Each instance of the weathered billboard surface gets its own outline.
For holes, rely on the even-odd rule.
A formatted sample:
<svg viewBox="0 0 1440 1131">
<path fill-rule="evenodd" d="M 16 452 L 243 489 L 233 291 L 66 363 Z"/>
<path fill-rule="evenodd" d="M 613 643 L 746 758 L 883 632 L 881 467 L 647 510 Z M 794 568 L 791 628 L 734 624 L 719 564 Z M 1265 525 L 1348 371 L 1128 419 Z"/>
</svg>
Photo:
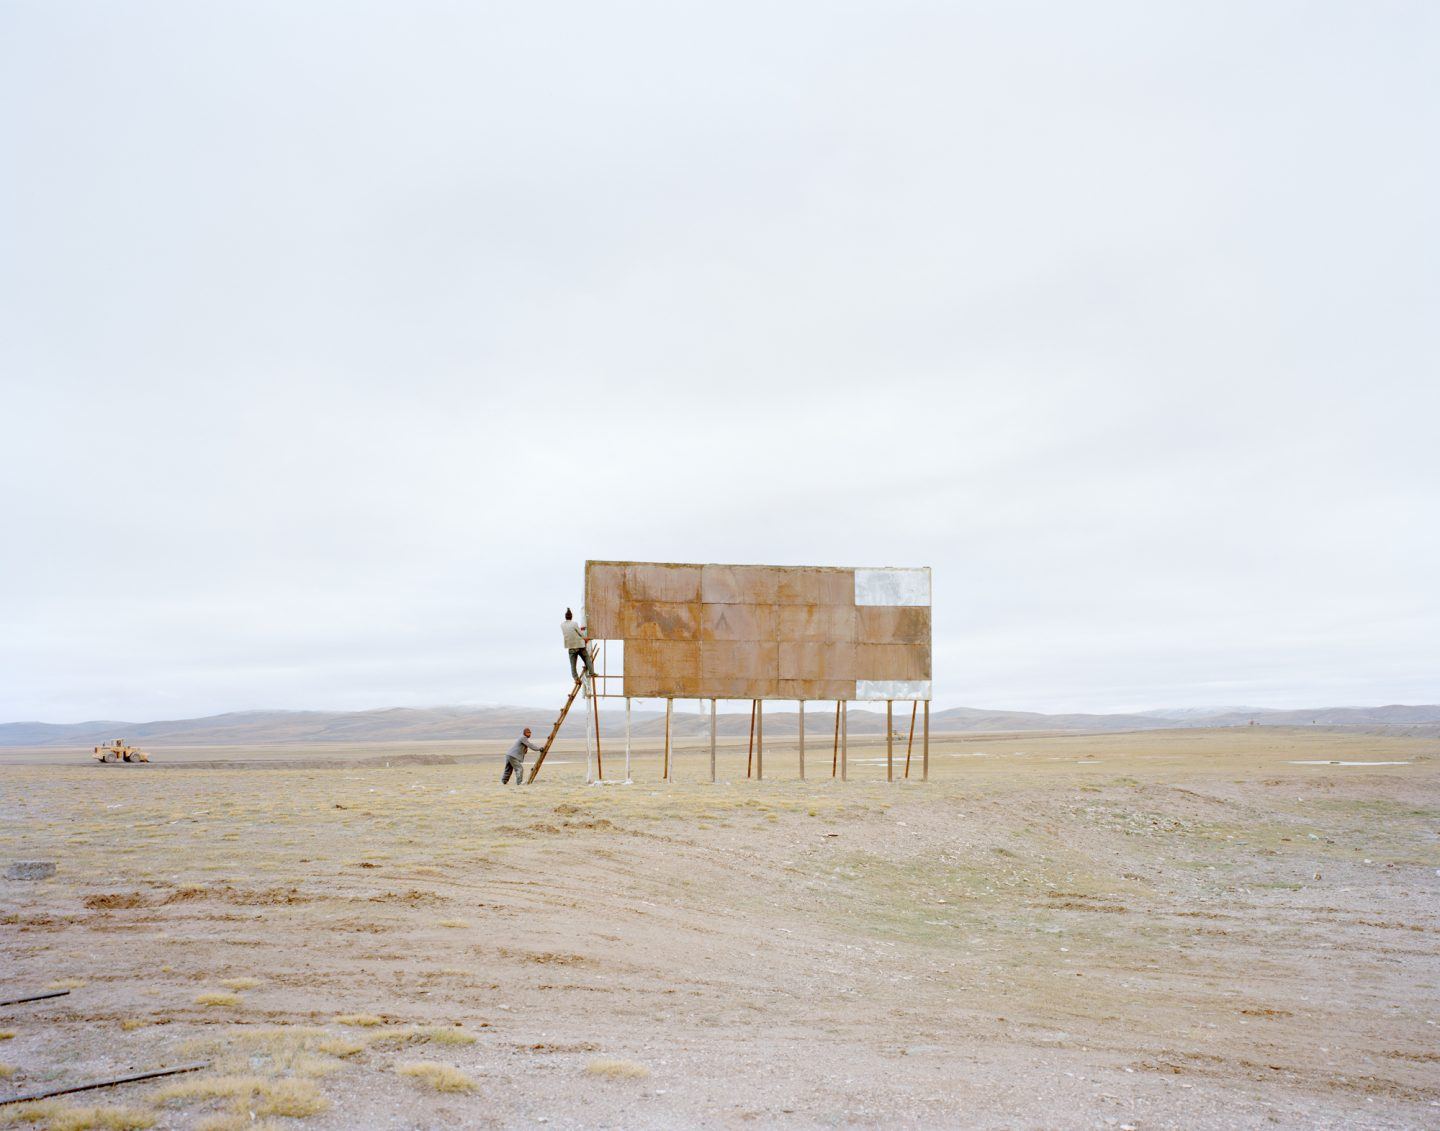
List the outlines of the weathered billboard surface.
<svg viewBox="0 0 1440 1131">
<path fill-rule="evenodd" d="M 584 612 L 591 640 L 623 640 L 623 693 L 629 697 L 819 700 L 929 700 L 931 692 L 931 569 L 868 569 L 587 561 Z"/>
</svg>

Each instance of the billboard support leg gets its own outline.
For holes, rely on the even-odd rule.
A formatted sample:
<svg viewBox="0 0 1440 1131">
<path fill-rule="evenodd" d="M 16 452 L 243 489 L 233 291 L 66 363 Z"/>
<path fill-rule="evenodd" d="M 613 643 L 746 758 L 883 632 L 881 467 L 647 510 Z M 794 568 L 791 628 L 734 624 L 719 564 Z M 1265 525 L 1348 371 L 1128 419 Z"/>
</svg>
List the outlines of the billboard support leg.
<svg viewBox="0 0 1440 1131">
<path fill-rule="evenodd" d="M 592 738 L 593 716 L 587 708 L 586 712 L 586 785 L 593 783 L 594 779 L 592 757 Z"/>
<path fill-rule="evenodd" d="M 716 780 L 716 700 L 712 698 L 711 703 L 710 738 L 710 779 L 713 784 Z"/>
<path fill-rule="evenodd" d="M 673 700 L 667 697 L 666 702 L 665 735 L 665 740 L 662 773 L 662 780 L 670 781 L 671 743 L 671 727 Z"/>
<path fill-rule="evenodd" d="M 893 701 L 887 699 L 886 704 L 886 752 L 887 782 L 893 782 Z"/>
<path fill-rule="evenodd" d="M 754 752 L 755 720 L 756 714 L 757 700 L 752 700 L 752 710 L 750 722 L 750 734 L 747 749 L 747 771 L 746 775 L 747 779 L 752 776 Z"/>
<path fill-rule="evenodd" d="M 923 735 L 922 758 L 922 780 L 928 781 L 929 766 L 930 762 L 929 753 L 930 723 L 930 702 L 926 699 L 923 710 Z"/>
<path fill-rule="evenodd" d="M 907 781 L 909 776 L 915 729 L 916 717 L 919 701 L 912 701 L 912 719 L 911 719 L 904 772 L 904 777 Z"/>
<path fill-rule="evenodd" d="M 597 772 L 596 776 L 598 781 L 603 781 L 603 764 L 601 752 L 600 726 L 598 714 L 598 695 L 592 681 L 592 689 L 591 700 L 594 717 L 595 739 L 595 751 Z"/>
<path fill-rule="evenodd" d="M 800 700 L 799 705 L 798 727 L 799 741 L 798 755 L 799 761 L 799 777 L 802 782 L 805 778 L 805 700 Z"/>
<path fill-rule="evenodd" d="M 755 762 L 756 777 L 757 781 L 763 779 L 763 701 L 756 700 L 756 739 Z"/>
</svg>

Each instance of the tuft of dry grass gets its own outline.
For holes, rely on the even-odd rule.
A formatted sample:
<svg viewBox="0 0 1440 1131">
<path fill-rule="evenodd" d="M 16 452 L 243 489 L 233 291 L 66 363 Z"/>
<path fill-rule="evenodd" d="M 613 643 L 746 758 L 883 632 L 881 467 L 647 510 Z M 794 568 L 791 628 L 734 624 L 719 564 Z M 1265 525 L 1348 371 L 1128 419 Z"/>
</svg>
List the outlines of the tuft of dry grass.
<svg viewBox="0 0 1440 1131">
<path fill-rule="evenodd" d="M 16 1034 L 15 1030 L 10 1030 L 0 1030 L 0 1041 L 8 1040 L 14 1038 Z"/>
<path fill-rule="evenodd" d="M 140 1131 L 155 1125 L 156 1117 L 148 1112 L 134 1108 L 103 1106 L 79 1106 L 56 1100 L 46 1100 L 21 1105 L 7 1111 L 9 1118 L 18 1123 L 42 1123 L 46 1131 Z"/>
<path fill-rule="evenodd" d="M 0 1062 L 0 1079 L 6 1079 L 14 1075 L 17 1070 L 11 1065 Z"/>
<path fill-rule="evenodd" d="M 268 1085 L 253 1109 L 259 1116 L 281 1116 L 291 1118 L 302 1118 L 322 1112 L 328 1108 L 328 1102 L 312 1083 L 302 1080 L 281 1080 Z"/>
<path fill-rule="evenodd" d="M 164 1086 L 155 1093 L 156 1100 L 163 1103 L 223 1098 L 236 1098 L 247 1099 L 266 1084 L 265 1080 L 255 1076 L 226 1075 L 228 1076 L 192 1077 Z"/>
<path fill-rule="evenodd" d="M 419 1027 L 413 1025 L 372 1031 L 364 1039 L 368 1047 L 397 1048 L 410 1045 L 430 1043 L 444 1045 L 469 1045 L 476 1041 L 475 1037 L 461 1029 L 453 1027 L 435 1026 Z"/>
<path fill-rule="evenodd" d="M 198 994 L 194 999 L 195 1004 L 206 1006 L 239 1006 L 242 1002 L 241 995 L 231 992 L 211 991 Z"/>
<path fill-rule="evenodd" d="M 467 1045 L 474 1044 L 478 1038 L 458 1027 L 435 1026 L 418 1029 L 419 1039 L 426 1042 L 444 1045 Z"/>
<path fill-rule="evenodd" d="M 365 1051 L 367 1047 L 365 1042 L 339 1037 L 320 1042 L 316 1047 L 319 1052 L 336 1057 L 350 1057 Z"/>
<path fill-rule="evenodd" d="M 129 1032 L 148 1026 L 149 1022 L 145 1019 L 137 1018 L 126 1018 L 121 1020 L 120 1025 L 122 1031 Z"/>
<path fill-rule="evenodd" d="M 444 1092 L 470 1092 L 477 1088 L 476 1082 L 470 1077 L 452 1066 L 431 1062 L 406 1062 L 397 1066 L 395 1070 L 398 1074 L 412 1077 L 426 1084 L 434 1090 Z"/>
<path fill-rule="evenodd" d="M 326 1051 L 321 1044 L 334 1037 L 327 1029 L 310 1026 L 267 1026 L 234 1028 L 219 1038 L 201 1038 L 186 1042 L 180 1047 L 185 1054 L 209 1058 L 215 1071 L 223 1075 L 249 1076 L 258 1073 L 274 1076 L 320 1077 L 339 1070 L 343 1063 L 329 1055 L 316 1055 Z"/>
<path fill-rule="evenodd" d="M 467 921 L 455 919 L 447 919 L 439 922 L 439 926 L 444 928 L 459 929 L 466 929 L 470 925 Z"/>
<path fill-rule="evenodd" d="M 253 977 L 235 977 L 220 980 L 220 984 L 231 990 L 240 991 L 258 988 L 263 984 L 261 980 Z"/>
<path fill-rule="evenodd" d="M 195 1124 L 195 1131 L 282 1131 L 285 1125 L 275 1120 L 253 1120 L 247 1111 L 243 1113 L 221 1113 L 204 1117 Z"/>
<path fill-rule="evenodd" d="M 345 1014 L 335 1017 L 336 1023 L 349 1026 L 364 1027 L 371 1027 L 380 1026 L 386 1023 L 384 1017 L 368 1014 Z"/>
<path fill-rule="evenodd" d="M 224 1075 L 220 1076 L 194 1078 L 167 1086 L 156 1093 L 157 1101 L 183 1103 L 197 1100 L 218 1099 L 230 1100 L 232 1109 L 237 1112 L 254 1112 L 257 1117 L 274 1116 L 302 1118 L 322 1112 L 328 1108 L 328 1102 L 315 1085 L 307 1080 L 292 1079 L 270 1080 L 255 1075 Z"/>
<path fill-rule="evenodd" d="M 87 984 L 85 980 L 74 978 L 66 978 L 53 981 L 47 984 L 46 989 L 51 990 L 73 990 L 82 988 Z"/>
<path fill-rule="evenodd" d="M 588 1075 L 611 1079 L 640 1079 L 649 1077 L 650 1071 L 647 1066 L 637 1062 L 620 1059 L 601 1058 L 590 1061 L 585 1070 Z"/>
</svg>

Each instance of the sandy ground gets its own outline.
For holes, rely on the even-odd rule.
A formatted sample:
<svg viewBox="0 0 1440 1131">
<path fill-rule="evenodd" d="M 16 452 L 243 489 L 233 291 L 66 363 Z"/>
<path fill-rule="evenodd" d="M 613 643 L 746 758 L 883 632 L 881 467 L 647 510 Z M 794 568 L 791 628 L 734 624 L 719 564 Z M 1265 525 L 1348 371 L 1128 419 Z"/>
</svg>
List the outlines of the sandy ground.
<svg viewBox="0 0 1440 1131">
<path fill-rule="evenodd" d="M 710 785 L 705 754 L 681 753 L 674 785 L 659 784 L 653 747 L 634 758 L 634 784 L 586 788 L 575 754 L 556 755 L 534 787 L 501 791 L 493 743 L 472 764 L 416 765 L 400 750 L 317 751 L 310 767 L 205 768 L 160 762 L 143 766 L 11 765 L 0 768 L 0 862 L 55 860 L 59 872 L 45 881 L 0 880 L 0 986 L 18 993 L 68 985 L 69 996 L 0 1011 L 0 1095 L 203 1058 L 206 1072 L 86 1094 L 43 1108 L 0 1107 L 0 1126 L 16 1126 L 384 1128 L 765 1126 L 1198 1127 L 1440 1127 L 1440 741 L 1242 729 L 1097 736 L 936 739 L 930 783 L 886 783 L 877 740 L 852 751 L 850 782 L 829 780 L 829 750 L 811 754 L 811 781 L 795 781 L 794 745 L 768 747 L 764 784 L 743 780 L 744 749 L 722 751 L 722 784 Z M 402 1072 L 415 1063 L 454 1069 L 449 1079 Z"/>
</svg>

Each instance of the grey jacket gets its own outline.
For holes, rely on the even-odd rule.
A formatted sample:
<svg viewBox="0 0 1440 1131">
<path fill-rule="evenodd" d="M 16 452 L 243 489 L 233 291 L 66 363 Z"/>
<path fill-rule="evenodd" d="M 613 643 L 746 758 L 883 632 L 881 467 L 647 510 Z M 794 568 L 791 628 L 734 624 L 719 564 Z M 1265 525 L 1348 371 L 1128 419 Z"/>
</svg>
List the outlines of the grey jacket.
<svg viewBox="0 0 1440 1131">
<path fill-rule="evenodd" d="M 507 760 L 513 760 L 520 763 L 524 762 L 526 749 L 538 753 L 542 750 L 542 746 L 536 744 L 522 735 L 512 745 L 506 755 Z"/>
</svg>

